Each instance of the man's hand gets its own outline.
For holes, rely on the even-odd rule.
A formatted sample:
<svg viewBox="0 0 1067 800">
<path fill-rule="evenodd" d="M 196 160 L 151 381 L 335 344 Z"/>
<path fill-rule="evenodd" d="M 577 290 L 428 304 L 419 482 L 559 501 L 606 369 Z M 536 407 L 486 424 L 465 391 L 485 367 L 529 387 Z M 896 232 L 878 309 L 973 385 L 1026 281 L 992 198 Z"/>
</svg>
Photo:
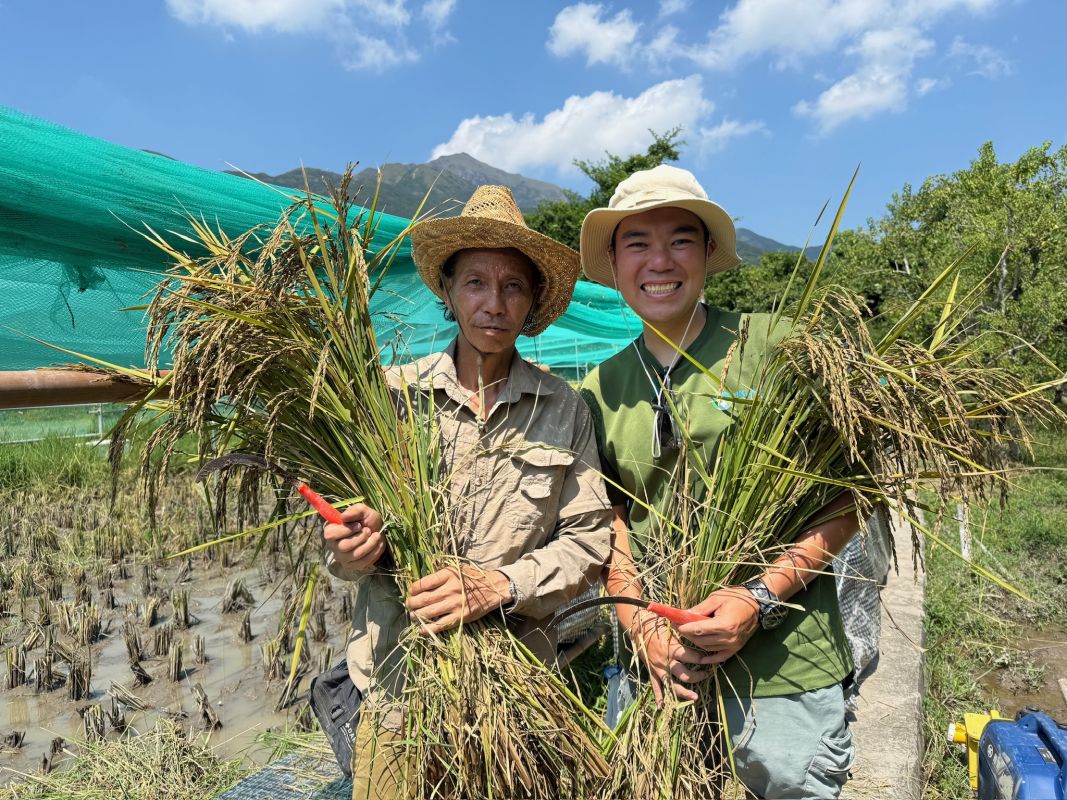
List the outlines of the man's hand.
<svg viewBox="0 0 1067 800">
<path fill-rule="evenodd" d="M 648 669 L 657 705 L 662 705 L 665 685 L 669 687 L 677 697 L 683 700 L 698 700 L 697 693 L 685 685 L 699 682 L 709 678 L 710 672 L 699 669 L 700 665 L 713 663 L 708 654 L 684 645 L 668 621 L 648 611 L 638 611 L 633 618 L 630 633 L 636 649 Z"/>
<path fill-rule="evenodd" d="M 696 647 L 707 652 L 710 658 L 706 663 L 722 663 L 737 653 L 747 642 L 759 627 L 759 606 L 752 594 L 742 587 L 726 587 L 712 593 L 708 598 L 690 610 L 709 617 L 707 621 L 691 622 L 678 627 L 677 632 Z"/>
<path fill-rule="evenodd" d="M 347 508 L 341 514 L 344 524 L 325 524 L 323 531 L 324 540 L 338 566 L 360 573 L 369 573 L 385 553 L 386 541 L 381 532 L 383 524 L 382 516 L 378 512 L 362 503 L 358 503 Z"/>
<path fill-rule="evenodd" d="M 421 632 L 436 634 L 475 620 L 513 600 L 509 578 L 499 571 L 487 571 L 468 565 L 457 567 L 447 567 L 417 581 L 410 586 L 405 604 L 412 618 L 424 623 Z"/>
</svg>

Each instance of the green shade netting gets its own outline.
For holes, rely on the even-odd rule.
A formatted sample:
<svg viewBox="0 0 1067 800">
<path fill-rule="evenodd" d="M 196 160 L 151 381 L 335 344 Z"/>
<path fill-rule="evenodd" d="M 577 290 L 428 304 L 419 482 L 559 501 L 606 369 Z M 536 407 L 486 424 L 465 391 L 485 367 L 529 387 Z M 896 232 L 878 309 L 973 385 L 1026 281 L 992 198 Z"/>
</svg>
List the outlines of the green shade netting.
<svg viewBox="0 0 1067 800">
<path fill-rule="evenodd" d="M 33 339 L 124 366 L 143 366 L 146 329 L 142 312 L 122 310 L 145 302 L 167 267 L 162 253 L 138 234 L 148 226 L 158 232 L 189 232 L 188 216 L 198 216 L 233 236 L 261 223 L 274 223 L 288 203 L 293 190 L 274 189 L 244 178 L 199 168 L 159 155 L 115 145 L 0 106 L 0 370 L 26 370 L 75 360 Z M 571 304 L 562 318 L 536 338 L 519 337 L 522 354 L 563 374 L 578 376 L 625 346 L 640 331 L 640 324 L 614 291 L 584 281 L 579 283 Z M 405 240 L 372 304 L 379 341 L 401 341 L 401 359 L 416 358 L 443 347 L 455 333 L 455 326 L 444 322 L 436 298 L 419 280 Z M 409 221 L 383 214 L 371 250 L 385 245 L 405 228 Z"/>
</svg>

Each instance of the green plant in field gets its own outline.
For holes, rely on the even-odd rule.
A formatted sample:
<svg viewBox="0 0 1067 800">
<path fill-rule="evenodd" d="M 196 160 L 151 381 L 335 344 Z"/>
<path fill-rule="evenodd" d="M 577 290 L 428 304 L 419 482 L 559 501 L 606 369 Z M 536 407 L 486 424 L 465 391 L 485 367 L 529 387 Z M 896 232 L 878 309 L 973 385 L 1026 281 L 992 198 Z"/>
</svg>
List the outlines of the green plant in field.
<svg viewBox="0 0 1067 800">
<path fill-rule="evenodd" d="M 1033 661 L 1019 653 L 1017 639 L 1021 625 L 1036 625 L 1061 632 L 1051 638 L 1062 640 L 1067 631 L 1067 527 L 1067 428 L 1058 427 L 1039 434 L 1025 466 L 1030 468 L 1005 507 L 973 508 L 974 558 L 984 564 L 993 565 L 1032 600 L 1025 601 L 985 582 L 975 580 L 966 563 L 939 548 L 928 555 L 925 615 L 926 649 L 923 710 L 926 747 L 923 763 L 926 786 L 924 797 L 934 800 L 954 800 L 969 793 L 967 770 L 958 747 L 949 743 L 945 735 L 948 724 L 962 719 L 964 713 L 998 708 L 1002 698 L 990 693 L 981 682 L 994 670 L 994 661 L 1005 653 L 1024 678 L 1035 675 Z"/>
<path fill-rule="evenodd" d="M 157 362 L 162 352 L 173 352 L 173 367 L 163 379 L 126 370 L 126 376 L 151 384 L 146 400 L 130 409 L 112 434 L 112 455 L 116 465 L 144 409 L 161 415 L 142 452 L 141 475 L 153 503 L 178 444 L 192 438 L 200 461 L 235 451 L 256 453 L 298 475 L 341 504 L 364 498 L 383 514 L 399 592 L 419 578 L 459 561 L 458 538 L 450 527 L 446 474 L 441 474 L 432 395 L 418 385 L 392 386 L 380 362 L 384 347 L 403 352 L 403 342 L 378 343 L 371 323 L 369 302 L 404 234 L 383 246 L 367 261 L 378 217 L 371 209 L 351 219 L 346 180 L 338 187 L 328 209 L 309 196 L 294 206 L 273 229 L 256 229 L 233 239 L 194 220 L 194 244 L 209 255 L 191 259 L 154 235 L 150 236 L 176 264 L 149 306 L 149 364 Z M 600 747 L 605 728 L 559 677 L 535 658 L 497 618 L 486 618 L 443 636 L 406 635 L 401 639 L 407 786 L 412 797 L 508 797 L 589 796 L 608 771 Z M 250 509 L 257 504 L 263 473 L 242 470 L 235 479 L 237 496 Z M 318 572 L 309 570 L 290 680 L 299 661 Z M 294 548 L 318 554 L 318 541 L 309 537 Z M 363 724 L 375 725 L 375 710 L 367 704 Z M 277 508 L 281 522 L 293 518 Z"/>
<path fill-rule="evenodd" d="M 1029 446 L 1029 425 L 1066 420 L 1049 401 L 1047 390 L 1057 383 L 1030 385 L 1003 369 L 983 367 L 962 324 L 974 293 L 959 298 L 958 262 L 947 267 L 879 338 L 869 333 L 862 309 L 850 298 L 821 285 L 820 278 L 844 202 L 819 259 L 800 285 L 797 301 L 789 307 L 791 331 L 760 364 L 747 397 L 731 396 L 736 420 L 722 438 L 710 465 L 690 437 L 682 409 L 674 405 L 683 441 L 674 480 L 673 507 L 655 510 L 641 579 L 646 595 L 676 607 L 691 608 L 719 588 L 740 583 L 760 573 L 818 518 L 831 500 L 847 492 L 863 518 L 875 504 L 891 503 L 934 543 L 948 547 L 935 526 L 925 527 L 918 520 L 918 489 L 928 487 L 940 497 L 988 498 L 994 488 L 1003 488 L 1008 442 Z M 713 679 L 700 684 L 701 699 L 694 703 L 670 699 L 658 708 L 647 689 L 624 717 L 610 753 L 616 768 L 603 797 L 719 797 L 731 755 L 724 739 L 722 697 L 747 692 L 729 684 L 717 669 Z M 912 325 L 934 305 L 938 323 L 933 335 L 911 343 Z M 724 386 L 732 358 L 728 356 L 722 376 L 704 371 L 712 386 Z M 977 564 L 974 571 L 1005 589 L 1005 581 Z M 943 286 L 949 287 L 945 302 L 932 300 Z M 747 331 L 742 330 L 735 348 L 739 359 Z M 785 304 L 771 320 L 772 327 L 784 317 Z M 728 398 L 713 391 L 710 400 Z"/>
<path fill-rule="evenodd" d="M 47 484 L 69 487 L 85 487 L 100 483 L 107 475 L 107 462 L 103 448 L 68 439 L 50 437 L 40 441 L 20 444 L 0 444 L 0 490 L 26 489 Z"/>
</svg>

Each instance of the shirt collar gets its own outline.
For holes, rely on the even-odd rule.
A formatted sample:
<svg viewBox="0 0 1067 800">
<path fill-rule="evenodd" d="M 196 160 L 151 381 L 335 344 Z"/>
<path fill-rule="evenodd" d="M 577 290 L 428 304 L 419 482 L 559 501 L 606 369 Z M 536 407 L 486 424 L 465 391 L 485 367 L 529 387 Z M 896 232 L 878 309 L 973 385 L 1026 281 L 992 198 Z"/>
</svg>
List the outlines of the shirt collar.
<svg viewBox="0 0 1067 800">
<path fill-rule="evenodd" d="M 706 318 L 703 327 L 697 336 L 684 350 L 691 355 L 714 335 L 718 328 L 720 310 L 703 303 L 706 313 Z M 647 367 L 654 369 L 657 374 L 663 375 L 666 370 L 648 349 L 645 343 L 643 331 L 636 339 L 635 343 L 639 354 Z M 671 370 L 672 376 L 686 374 L 691 370 L 697 369 L 683 356 L 679 354 L 679 359 Z"/>
<path fill-rule="evenodd" d="M 511 363 L 507 382 L 497 402 L 516 402 L 523 394 L 548 395 L 555 393 L 556 387 L 548 375 L 522 358 L 516 349 Z M 430 372 L 431 384 L 435 390 L 442 390 L 457 403 L 465 404 L 470 392 L 458 382 L 455 361 L 458 339 L 457 337 L 440 353 Z"/>
</svg>

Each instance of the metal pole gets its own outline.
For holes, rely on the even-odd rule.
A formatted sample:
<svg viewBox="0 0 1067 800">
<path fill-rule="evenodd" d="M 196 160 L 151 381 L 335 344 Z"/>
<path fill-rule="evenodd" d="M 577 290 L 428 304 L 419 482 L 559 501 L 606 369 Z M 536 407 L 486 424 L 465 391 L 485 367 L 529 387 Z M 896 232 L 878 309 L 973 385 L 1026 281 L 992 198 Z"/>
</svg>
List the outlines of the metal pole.
<svg viewBox="0 0 1067 800">
<path fill-rule="evenodd" d="M 130 402 L 143 397 L 150 387 L 121 378 L 73 370 L 44 370 L 0 371 L 0 408 L 35 407 L 97 403 Z"/>
</svg>

